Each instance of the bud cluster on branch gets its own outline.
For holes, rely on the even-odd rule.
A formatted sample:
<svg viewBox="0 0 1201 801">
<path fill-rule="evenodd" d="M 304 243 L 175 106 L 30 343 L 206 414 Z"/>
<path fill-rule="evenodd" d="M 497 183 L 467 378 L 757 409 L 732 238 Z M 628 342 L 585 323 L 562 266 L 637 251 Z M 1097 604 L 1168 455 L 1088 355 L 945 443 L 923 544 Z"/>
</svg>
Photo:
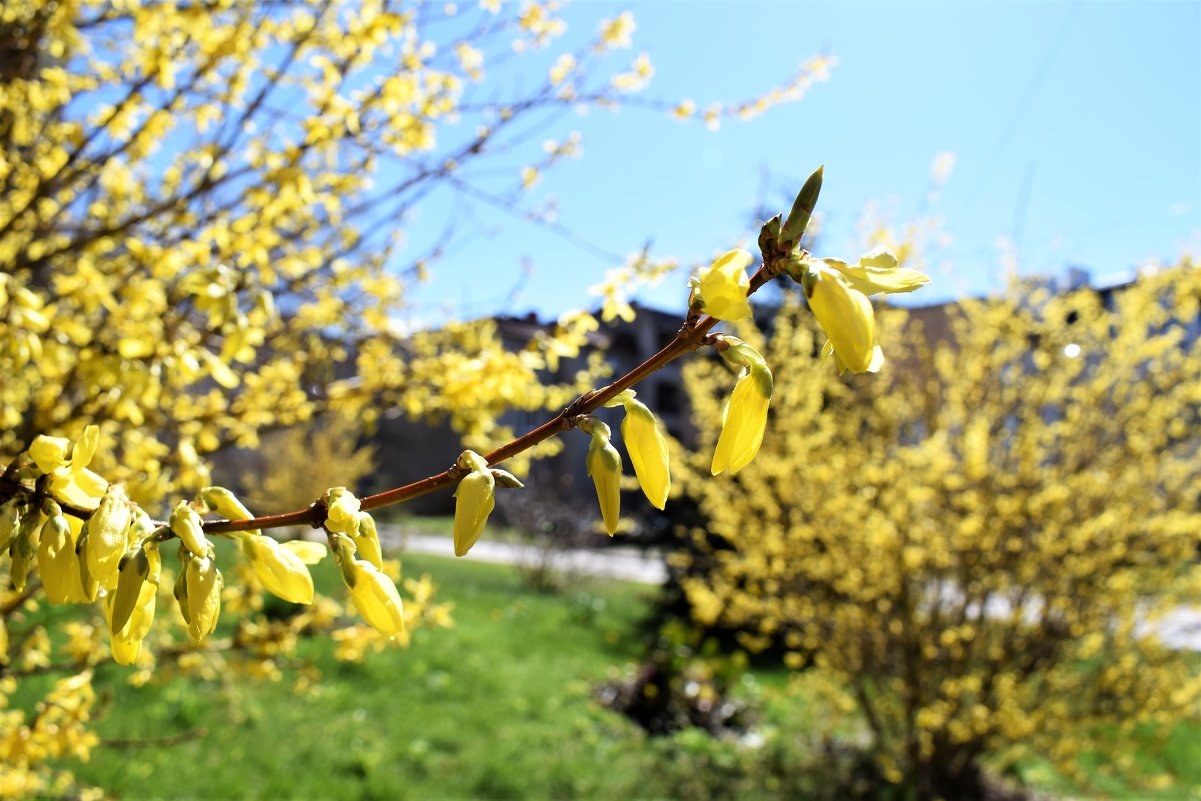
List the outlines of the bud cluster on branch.
<svg viewBox="0 0 1201 801">
<path fill-rule="evenodd" d="M 76 443 L 40 434 L 0 477 L 0 553 L 8 552 L 13 587 L 23 589 L 35 565 L 50 603 L 101 603 L 109 625 L 114 659 L 133 665 L 153 621 L 164 543 L 177 539 L 179 567 L 173 593 L 191 640 L 201 643 L 217 627 L 223 581 L 212 536 L 235 540 L 262 587 L 286 601 L 301 604 L 313 602 L 313 581 L 307 566 L 321 561 L 326 548 L 306 541 L 276 542 L 261 530 L 304 522 L 322 529 L 356 611 L 382 635 L 392 637 L 404 629 L 403 605 L 393 580 L 385 574 L 377 528 L 369 511 L 455 485 L 454 550 L 465 556 L 480 537 L 495 503 L 496 487 L 518 489 L 524 486 L 511 474 L 495 465 L 573 427 L 591 437 L 585 465 L 595 485 L 604 528 L 612 536 L 618 531 L 623 458 L 611 441 L 612 428 L 593 414 L 603 407 L 623 406 L 623 440 L 642 491 L 656 509 L 665 507 L 671 486 L 667 439 L 655 413 L 636 398 L 633 385 L 681 355 L 708 345 L 739 371 L 725 408 L 710 471 L 713 475 L 737 473 L 754 459 L 763 441 L 775 381 L 763 355 L 735 336 L 710 332 L 718 323 L 751 317 L 750 295 L 776 276 L 787 275 L 803 286 L 811 308 L 829 338 L 824 350 L 841 371 L 875 372 L 883 363 L 868 294 L 910 291 L 929 282 L 927 276 L 901 267 L 887 250 L 874 250 L 853 265 L 833 259 L 815 259 L 799 246 L 820 190 L 821 168 L 806 183 L 786 220 L 777 216 L 764 225 L 759 238 L 763 262 L 753 276 L 746 273 L 753 256 L 743 249 L 723 254 L 690 281 L 689 312 L 677 336 L 654 356 L 607 386 L 584 394 L 541 426 L 485 456 L 467 449 L 446 472 L 360 500 L 344 487 L 330 489 L 308 509 L 257 519 L 227 488 L 211 486 L 176 504 L 165 522 L 157 521 L 127 497 L 122 484 L 110 484 L 88 468 L 99 442 L 99 429 L 89 425 Z"/>
</svg>

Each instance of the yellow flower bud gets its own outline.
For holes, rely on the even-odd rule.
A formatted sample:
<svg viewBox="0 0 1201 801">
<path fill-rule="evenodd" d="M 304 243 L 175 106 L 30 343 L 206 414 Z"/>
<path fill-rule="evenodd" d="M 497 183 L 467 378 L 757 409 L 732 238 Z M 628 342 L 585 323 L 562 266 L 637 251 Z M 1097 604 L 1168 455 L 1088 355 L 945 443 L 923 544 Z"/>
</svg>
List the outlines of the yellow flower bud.
<svg viewBox="0 0 1201 801">
<path fill-rule="evenodd" d="M 7 550 L 13 533 L 17 529 L 20 519 L 16 498 L 12 498 L 0 506 L 0 555 Z"/>
<path fill-rule="evenodd" d="M 490 468 L 490 471 L 494 478 L 497 486 L 509 489 L 517 489 L 524 488 L 524 484 L 515 476 L 511 473 L 505 470 L 497 468 Z"/>
<path fill-rule="evenodd" d="M 747 345 L 738 342 L 722 355 L 743 366 L 732 393 L 723 410 L 722 425 L 711 466 L 711 472 L 714 476 L 728 471 L 732 476 L 752 461 L 762 443 L 773 386 L 773 379 L 770 371 L 760 355 Z"/>
<path fill-rule="evenodd" d="M 185 552 L 181 557 L 181 567 L 173 587 L 173 594 L 176 599 L 180 613 L 186 624 L 191 625 L 191 616 L 187 588 L 187 568 L 192 558 L 185 548 Z"/>
<path fill-rule="evenodd" d="M 10 562 L 10 578 L 14 589 L 18 592 L 24 590 L 29 568 L 34 560 L 39 549 L 41 530 L 46 518 L 41 508 L 27 508 L 22 515 L 16 533 L 9 546 Z"/>
<path fill-rule="evenodd" d="M 670 489 L 670 472 L 668 446 L 659 423 L 647 406 L 634 399 L 634 394 L 632 390 L 623 400 L 625 414 L 621 429 L 624 442 L 638 480 L 645 495 L 652 505 L 661 510 L 664 508 Z"/>
<path fill-rule="evenodd" d="M 50 513 L 41 533 L 37 557 L 39 571 L 48 600 L 53 604 L 69 603 L 72 589 L 79 580 L 79 572 L 75 552 L 75 541 L 68 523 L 57 504 L 51 501 L 47 506 Z"/>
<path fill-rule="evenodd" d="M 348 581 L 352 601 L 357 611 L 372 627 L 385 636 L 392 636 L 404 630 L 403 605 L 393 581 L 369 563 L 351 558 L 349 576 L 344 575 Z"/>
<path fill-rule="evenodd" d="M 242 539 L 244 551 L 258 579 L 269 592 L 286 601 L 302 604 L 312 603 L 314 592 L 313 580 L 309 571 L 299 556 L 271 538 L 263 535 L 250 535 Z"/>
<path fill-rule="evenodd" d="M 170 516 L 169 524 L 172 531 L 195 557 L 207 556 L 209 544 L 203 532 L 203 525 L 200 515 L 192 505 L 185 501 L 179 501 Z"/>
<path fill-rule="evenodd" d="M 361 557 L 370 563 L 378 569 L 382 570 L 382 551 L 376 526 L 371 515 L 365 512 L 359 512 L 356 517 L 356 528 L 352 534 L 352 538 Z"/>
<path fill-rule="evenodd" d="M 751 283 L 745 269 L 752 263 L 751 253 L 741 249 L 736 249 L 725 253 L 700 273 L 699 280 L 700 293 L 706 313 L 720 320 L 737 320 L 751 317 L 752 311 L 746 296 Z"/>
<path fill-rule="evenodd" d="M 157 588 L 149 582 L 143 582 L 133 609 L 125 626 L 111 633 L 110 644 L 114 659 L 120 664 L 128 666 L 136 663 L 140 654 L 142 643 L 152 627 L 155 612 Z M 111 605 L 106 604 L 106 611 L 110 616 L 110 631 L 112 631 L 111 616 Z"/>
<path fill-rule="evenodd" d="M 211 510 L 231 520 L 245 520 L 253 517 L 249 510 L 243 505 L 231 491 L 223 487 L 205 487 L 200 493 L 200 497 Z"/>
<path fill-rule="evenodd" d="M 620 455 L 610 442 L 611 430 L 606 424 L 593 418 L 590 422 L 590 431 L 592 438 L 586 459 L 587 473 L 593 478 L 606 531 L 611 537 L 615 534 L 618 526 L 620 513 L 620 482 L 622 471 L 622 464 Z"/>
<path fill-rule="evenodd" d="M 805 286 L 810 308 L 832 343 L 833 351 L 846 367 L 856 373 L 868 372 L 872 366 L 876 341 L 874 313 L 870 301 L 863 293 L 849 287 L 836 271 L 826 267 L 820 262 L 812 262 L 806 277 Z"/>
<path fill-rule="evenodd" d="M 351 536 L 357 531 L 357 515 L 360 509 L 360 501 L 344 487 L 336 487 L 327 491 L 325 498 L 327 509 L 327 517 L 325 525 L 329 530 Z"/>
<path fill-rule="evenodd" d="M 150 570 L 149 560 L 145 551 L 140 548 L 123 557 L 119 569 L 119 576 L 115 592 L 109 593 L 110 631 L 114 634 L 122 629 L 128 621 L 140 596 Z"/>
<path fill-rule="evenodd" d="M 481 536 L 489 516 L 495 505 L 495 479 L 483 457 L 469 450 L 461 454 L 458 461 L 460 467 L 471 471 L 460 480 L 454 494 L 456 500 L 454 530 L 454 545 L 456 556 L 465 556 Z"/>
<path fill-rule="evenodd" d="M 116 573 L 120 559 L 127 549 L 126 533 L 131 517 L 130 506 L 121 485 L 110 485 L 89 521 L 86 558 L 88 571 L 92 579 L 103 584 Z"/>
<path fill-rule="evenodd" d="M 79 535 L 76 540 L 76 562 L 78 566 L 79 582 L 73 585 L 70 603 L 90 603 L 96 600 L 99 587 L 98 583 L 90 573 L 87 555 L 89 547 L 91 520 L 83 522 Z"/>
<path fill-rule="evenodd" d="M 197 642 L 201 642 L 216 629 L 220 608 L 220 593 L 223 583 L 220 572 L 213 560 L 206 556 L 190 558 L 186 570 L 186 592 L 188 611 L 187 616 L 189 637 Z"/>
</svg>

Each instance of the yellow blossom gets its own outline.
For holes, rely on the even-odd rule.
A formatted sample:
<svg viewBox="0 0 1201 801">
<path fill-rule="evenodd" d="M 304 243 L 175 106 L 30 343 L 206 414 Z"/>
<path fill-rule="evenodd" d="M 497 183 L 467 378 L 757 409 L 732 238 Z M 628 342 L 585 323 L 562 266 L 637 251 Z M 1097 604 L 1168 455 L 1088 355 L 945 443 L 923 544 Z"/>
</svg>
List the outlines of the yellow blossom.
<svg viewBox="0 0 1201 801">
<path fill-rule="evenodd" d="M 730 361 L 743 366 L 730 397 L 722 411 L 722 424 L 711 466 L 712 476 L 727 472 L 733 475 L 751 462 L 762 444 L 773 387 L 773 378 L 763 358 L 750 346 L 728 337 L 727 341 L 735 342 L 723 355 Z"/>
<path fill-rule="evenodd" d="M 454 494 L 456 500 L 454 530 L 454 544 L 456 556 L 464 556 L 478 540 L 495 505 L 495 479 L 483 458 L 469 449 L 459 456 L 458 465 L 471 471 L 460 480 Z"/>
<path fill-rule="evenodd" d="M 699 278 L 699 287 L 705 310 L 708 314 L 721 320 L 740 320 L 751 316 L 752 311 L 746 295 L 751 284 L 745 270 L 752 262 L 751 253 L 741 249 L 735 249 L 724 254 L 713 262 L 709 267 L 701 271 Z"/>
<path fill-rule="evenodd" d="M 572 54 L 562 54 L 551 68 L 549 74 L 551 83 L 557 85 L 563 82 L 577 66 L 577 60 Z"/>
<path fill-rule="evenodd" d="M 694 101 L 686 99 L 675 106 L 671 112 L 674 117 L 681 120 L 687 119 L 693 116 L 696 112 L 696 105 Z"/>
<path fill-rule="evenodd" d="M 810 309 L 829 338 L 833 351 L 840 364 L 857 373 L 878 371 L 883 361 L 882 356 L 877 353 L 875 320 L 872 305 L 865 294 L 848 286 L 839 273 L 817 260 L 809 264 L 805 284 Z"/>
<path fill-rule="evenodd" d="M 529 189 L 538 183 L 540 177 L 538 169 L 528 165 L 521 168 L 521 185 L 523 189 Z"/>
<path fill-rule="evenodd" d="M 99 426 L 89 425 L 71 450 L 71 457 L 67 459 L 67 452 L 71 442 L 65 438 L 37 436 L 27 451 L 40 471 L 51 476 L 50 489 L 52 494 L 70 503 L 91 509 L 106 490 L 107 482 L 87 467 L 93 457 L 99 441 Z"/>
<path fill-rule="evenodd" d="M 589 424 L 592 438 L 586 459 L 587 472 L 594 482 L 605 528 L 610 537 L 615 534 L 619 523 L 620 507 L 620 482 L 622 471 L 622 464 L 620 455 L 610 442 L 611 430 L 606 424 L 598 420 L 592 419 Z"/>
<path fill-rule="evenodd" d="M 603 44 L 615 48 L 628 48 L 631 44 L 631 36 L 636 28 L 632 12 L 623 11 L 614 19 L 602 21 L 600 28 L 600 39 Z"/>
</svg>

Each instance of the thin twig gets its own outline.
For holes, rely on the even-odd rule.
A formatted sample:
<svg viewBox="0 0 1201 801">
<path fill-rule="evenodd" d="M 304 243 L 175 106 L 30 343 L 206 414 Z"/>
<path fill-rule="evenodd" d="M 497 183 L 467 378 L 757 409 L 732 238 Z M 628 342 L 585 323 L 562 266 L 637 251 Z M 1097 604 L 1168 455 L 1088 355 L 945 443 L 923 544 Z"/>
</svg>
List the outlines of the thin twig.
<svg viewBox="0 0 1201 801">
<path fill-rule="evenodd" d="M 707 335 L 721 320 L 707 315 L 696 317 L 690 314 L 673 340 L 648 359 L 605 387 L 585 393 L 541 425 L 483 456 L 489 465 L 499 464 L 571 428 L 574 419 L 593 412 L 617 395 L 681 356 L 708 344 Z M 215 534 L 303 525 L 320 528 L 326 520 L 326 508 L 320 500 L 305 508 L 290 512 L 241 520 L 211 520 L 202 524 L 206 534 Z M 437 490 L 453 486 L 462 474 L 452 466 L 445 471 L 409 484 L 362 498 L 360 508 L 367 511 L 401 503 Z M 770 258 L 750 278 L 748 297 L 779 273 L 774 257 Z M 34 493 L 33 488 L 5 476 L 0 476 L 0 494 Z M 92 511 L 60 503 L 65 512 L 81 518 L 91 517 Z M 155 521 L 160 528 L 164 523 Z"/>
<path fill-rule="evenodd" d="M 207 729 L 202 726 L 197 728 L 175 734 L 149 738 L 115 738 L 100 740 L 99 745 L 103 747 L 118 749 L 153 748 L 168 747 L 206 737 L 208 733 Z"/>
</svg>

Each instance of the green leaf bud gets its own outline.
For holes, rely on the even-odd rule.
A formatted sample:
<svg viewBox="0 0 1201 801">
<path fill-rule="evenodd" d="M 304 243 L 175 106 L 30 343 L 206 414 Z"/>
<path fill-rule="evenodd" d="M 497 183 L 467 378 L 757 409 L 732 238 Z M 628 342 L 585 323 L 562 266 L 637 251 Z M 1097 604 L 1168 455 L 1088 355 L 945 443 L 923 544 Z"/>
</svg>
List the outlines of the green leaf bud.
<svg viewBox="0 0 1201 801">
<path fill-rule="evenodd" d="M 809 223 L 820 193 L 825 166 L 821 166 L 808 178 L 796 198 L 787 218 L 780 231 L 779 238 L 780 244 L 790 247 L 800 241 Z"/>
</svg>

